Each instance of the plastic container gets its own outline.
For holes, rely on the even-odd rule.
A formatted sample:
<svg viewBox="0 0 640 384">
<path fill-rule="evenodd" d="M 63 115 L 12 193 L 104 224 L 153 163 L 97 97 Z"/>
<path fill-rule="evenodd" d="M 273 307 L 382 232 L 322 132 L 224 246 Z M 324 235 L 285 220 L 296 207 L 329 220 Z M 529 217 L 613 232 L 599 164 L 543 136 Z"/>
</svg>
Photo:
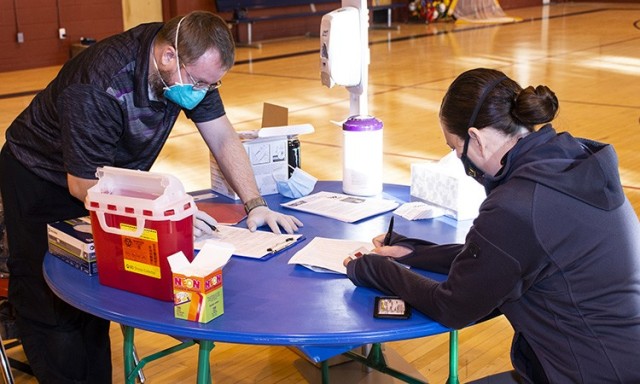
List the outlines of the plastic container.
<svg viewBox="0 0 640 384">
<path fill-rule="evenodd" d="M 172 274 L 167 257 L 181 250 L 188 259 L 192 260 L 194 255 L 193 240 L 193 215 L 197 209 L 192 197 L 186 194 L 180 180 L 170 175 L 110 167 L 105 167 L 97 169 L 98 183 L 89 189 L 85 207 L 90 210 L 99 280 L 101 284 L 166 301 L 173 301 Z"/>
<path fill-rule="evenodd" d="M 349 194 L 363 196 L 373 196 L 382 192 L 383 122 L 371 116 L 352 116 L 343 123 L 343 192 Z"/>
<path fill-rule="evenodd" d="M 290 178 L 295 168 L 300 168 L 301 166 L 300 147 L 300 143 L 299 139 L 297 135 L 292 135 L 294 136 L 289 136 L 287 141 L 288 147 L 288 166 L 289 164 L 288 174 L 289 178 Z"/>
</svg>

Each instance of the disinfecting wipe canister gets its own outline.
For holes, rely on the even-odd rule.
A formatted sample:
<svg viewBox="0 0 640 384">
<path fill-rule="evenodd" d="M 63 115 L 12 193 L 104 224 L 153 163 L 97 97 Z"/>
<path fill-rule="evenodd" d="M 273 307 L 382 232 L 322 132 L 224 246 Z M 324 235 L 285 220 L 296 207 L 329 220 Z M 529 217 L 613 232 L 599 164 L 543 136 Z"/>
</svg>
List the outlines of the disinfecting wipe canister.
<svg viewBox="0 0 640 384">
<path fill-rule="evenodd" d="M 352 116 L 343 123 L 343 192 L 349 194 L 363 196 L 372 196 L 378 194 L 382 191 L 382 167 L 383 145 L 383 122 L 371 116 Z"/>
</svg>

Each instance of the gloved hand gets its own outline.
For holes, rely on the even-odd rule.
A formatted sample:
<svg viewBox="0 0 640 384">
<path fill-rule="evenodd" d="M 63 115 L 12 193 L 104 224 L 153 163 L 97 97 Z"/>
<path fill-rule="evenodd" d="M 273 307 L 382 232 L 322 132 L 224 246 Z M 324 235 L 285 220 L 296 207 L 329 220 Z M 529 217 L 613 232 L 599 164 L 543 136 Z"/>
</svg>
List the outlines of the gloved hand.
<svg viewBox="0 0 640 384">
<path fill-rule="evenodd" d="M 217 221 L 205 212 L 197 209 L 193 217 L 193 233 L 195 237 L 199 237 L 205 235 L 212 235 L 217 224 Z"/>
<path fill-rule="evenodd" d="M 265 206 L 260 206 L 250 210 L 247 220 L 247 226 L 250 231 L 254 231 L 261 226 L 267 224 L 274 233 L 281 234 L 280 226 L 288 233 L 291 234 L 298 230 L 298 227 L 303 226 L 302 222 L 293 216 L 276 212 Z"/>
</svg>

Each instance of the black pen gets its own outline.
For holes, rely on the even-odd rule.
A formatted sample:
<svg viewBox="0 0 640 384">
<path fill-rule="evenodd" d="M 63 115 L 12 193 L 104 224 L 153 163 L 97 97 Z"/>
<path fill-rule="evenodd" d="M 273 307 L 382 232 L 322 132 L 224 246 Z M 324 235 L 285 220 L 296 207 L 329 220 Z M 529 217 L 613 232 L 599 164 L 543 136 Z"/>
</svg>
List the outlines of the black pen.
<svg viewBox="0 0 640 384">
<path fill-rule="evenodd" d="M 382 245 L 385 246 L 390 245 L 391 237 L 393 232 L 394 220 L 394 216 L 392 216 L 389 223 L 389 227 L 387 232 L 384 238 L 383 243 Z"/>
<path fill-rule="evenodd" d="M 215 232 L 219 233 L 220 232 L 216 226 L 209 223 L 203 220 L 203 222 Z"/>
</svg>

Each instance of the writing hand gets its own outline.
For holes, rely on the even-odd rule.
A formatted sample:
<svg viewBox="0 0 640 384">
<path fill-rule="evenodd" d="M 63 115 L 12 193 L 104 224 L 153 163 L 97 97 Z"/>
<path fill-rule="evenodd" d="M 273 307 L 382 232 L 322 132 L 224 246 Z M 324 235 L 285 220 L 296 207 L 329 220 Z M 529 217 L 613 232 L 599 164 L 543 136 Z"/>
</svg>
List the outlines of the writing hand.
<svg viewBox="0 0 640 384">
<path fill-rule="evenodd" d="M 193 217 L 193 234 L 195 237 L 199 237 L 203 235 L 210 235 L 218 231 L 216 227 L 217 221 L 212 217 L 205 212 L 197 209 Z"/>
<path fill-rule="evenodd" d="M 373 242 L 374 247 L 378 248 L 384 246 L 384 240 L 386 236 L 386 233 L 384 233 L 377 236 L 372 239 L 372 244 Z"/>
<path fill-rule="evenodd" d="M 412 250 L 403 246 L 397 245 L 391 246 L 382 246 L 374 248 L 371 252 L 381 256 L 385 256 L 389 257 L 398 258 L 403 257 L 407 255 L 412 252 Z"/>
<path fill-rule="evenodd" d="M 381 256 L 396 258 L 400 258 L 405 256 L 412 252 L 412 250 L 403 246 L 397 245 L 392 246 L 378 246 L 371 250 L 370 254 L 373 254 Z M 349 256 L 343 260 L 343 265 L 346 267 L 349 262 L 358 258 L 362 257 L 362 254 L 357 256 Z M 385 236 L 381 235 L 383 237 Z"/>
</svg>

